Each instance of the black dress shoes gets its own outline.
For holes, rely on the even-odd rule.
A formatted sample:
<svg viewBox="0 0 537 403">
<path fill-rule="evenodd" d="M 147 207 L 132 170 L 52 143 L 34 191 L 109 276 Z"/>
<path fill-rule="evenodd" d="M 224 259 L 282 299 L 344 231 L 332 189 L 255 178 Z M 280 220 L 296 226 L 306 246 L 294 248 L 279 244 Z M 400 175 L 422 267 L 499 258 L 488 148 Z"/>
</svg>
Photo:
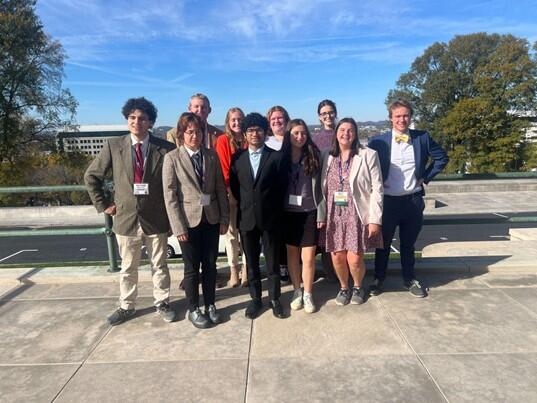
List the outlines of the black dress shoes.
<svg viewBox="0 0 537 403">
<path fill-rule="evenodd" d="M 219 324 L 222 322 L 222 318 L 220 313 L 218 313 L 214 304 L 213 304 L 206 307 L 205 312 L 206 317 L 208 317 L 211 323 L 214 324 Z"/>
<path fill-rule="evenodd" d="M 250 319 L 255 319 L 259 314 L 262 308 L 262 302 L 259 300 L 252 300 L 247 307 L 245 312 L 245 316 Z"/>
<path fill-rule="evenodd" d="M 187 317 L 196 328 L 203 329 L 209 328 L 211 325 L 211 323 L 207 317 L 203 314 L 199 308 L 196 308 L 196 310 L 191 312 L 187 310 Z"/>
<path fill-rule="evenodd" d="M 286 318 L 286 315 L 284 313 L 283 308 L 279 300 L 277 299 L 270 301 L 270 307 L 272 308 L 273 314 L 276 317 L 281 319 Z"/>
</svg>

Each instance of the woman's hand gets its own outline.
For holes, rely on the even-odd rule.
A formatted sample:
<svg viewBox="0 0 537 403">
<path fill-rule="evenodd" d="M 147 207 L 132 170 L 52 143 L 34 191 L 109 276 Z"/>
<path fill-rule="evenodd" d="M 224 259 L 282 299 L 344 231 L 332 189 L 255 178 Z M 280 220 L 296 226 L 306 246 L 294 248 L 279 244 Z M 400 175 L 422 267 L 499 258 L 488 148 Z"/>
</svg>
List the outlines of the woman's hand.
<svg viewBox="0 0 537 403">
<path fill-rule="evenodd" d="M 178 235 L 177 238 L 179 242 L 188 242 L 188 233 L 183 233 L 185 234 Z"/>
<path fill-rule="evenodd" d="M 376 236 L 378 236 L 381 230 L 381 226 L 378 224 L 374 224 L 372 223 L 367 226 L 368 228 L 368 238 L 370 239 Z"/>
<path fill-rule="evenodd" d="M 228 229 L 228 225 L 222 224 L 220 224 L 220 235 L 225 235 L 227 233 Z"/>
<path fill-rule="evenodd" d="M 321 229 L 325 227 L 326 226 L 326 222 L 317 222 L 317 229 Z"/>
</svg>

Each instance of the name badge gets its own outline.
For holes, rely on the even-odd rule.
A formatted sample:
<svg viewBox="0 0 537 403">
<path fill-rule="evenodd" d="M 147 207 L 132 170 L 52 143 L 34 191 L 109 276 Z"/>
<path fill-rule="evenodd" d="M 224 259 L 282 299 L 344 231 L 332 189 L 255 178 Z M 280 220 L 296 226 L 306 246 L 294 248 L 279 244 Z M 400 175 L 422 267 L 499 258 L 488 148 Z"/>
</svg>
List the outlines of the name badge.
<svg viewBox="0 0 537 403">
<path fill-rule="evenodd" d="M 206 206 L 210 205 L 211 200 L 211 196 L 208 194 L 203 194 L 202 192 L 200 200 L 200 205 L 202 206 Z"/>
<path fill-rule="evenodd" d="M 289 195 L 289 205 L 294 206 L 301 206 L 302 204 L 302 196 L 300 195 Z"/>
<path fill-rule="evenodd" d="M 136 183 L 134 184 L 133 185 L 133 191 L 134 195 L 149 195 L 149 184 L 147 183 Z"/>
<path fill-rule="evenodd" d="M 336 205 L 337 206 L 347 206 L 348 204 L 348 193 L 346 192 L 334 192 L 334 202 Z"/>
</svg>

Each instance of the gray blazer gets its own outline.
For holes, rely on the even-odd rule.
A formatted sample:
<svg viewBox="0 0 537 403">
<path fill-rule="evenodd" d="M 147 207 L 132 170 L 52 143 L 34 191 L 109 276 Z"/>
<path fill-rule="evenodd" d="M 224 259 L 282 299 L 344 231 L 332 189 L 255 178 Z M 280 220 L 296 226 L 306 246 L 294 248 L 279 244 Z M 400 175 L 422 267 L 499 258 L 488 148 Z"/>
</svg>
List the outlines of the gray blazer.
<svg viewBox="0 0 537 403">
<path fill-rule="evenodd" d="M 164 157 L 168 152 L 174 149 L 175 145 L 151 135 L 149 137 L 149 143 L 142 181 L 149 184 L 149 195 L 134 195 L 133 191 L 134 175 L 134 167 L 132 155 L 132 143 L 130 134 L 108 140 L 101 151 L 89 166 L 84 175 L 84 181 L 91 199 L 98 212 L 102 212 L 114 202 L 116 206 L 113 229 L 117 234 L 131 236 L 136 234 L 139 222 L 142 229 L 146 234 L 167 233 L 169 229 L 162 188 L 162 168 Z M 104 179 L 111 173 L 114 184 L 114 201 L 107 200 L 104 193 Z"/>
<path fill-rule="evenodd" d="M 194 228 L 200 224 L 203 211 L 207 220 L 211 224 L 221 223 L 219 224 L 229 225 L 229 204 L 220 162 L 214 151 L 203 147 L 200 149 L 203 156 L 204 170 L 204 179 L 203 188 L 200 187 L 194 168 L 185 146 L 181 146 L 165 156 L 163 170 L 163 187 L 165 203 L 172 231 L 175 236 L 187 233 L 188 228 Z M 210 205 L 202 206 L 200 202 L 202 193 L 210 195 Z"/>
</svg>

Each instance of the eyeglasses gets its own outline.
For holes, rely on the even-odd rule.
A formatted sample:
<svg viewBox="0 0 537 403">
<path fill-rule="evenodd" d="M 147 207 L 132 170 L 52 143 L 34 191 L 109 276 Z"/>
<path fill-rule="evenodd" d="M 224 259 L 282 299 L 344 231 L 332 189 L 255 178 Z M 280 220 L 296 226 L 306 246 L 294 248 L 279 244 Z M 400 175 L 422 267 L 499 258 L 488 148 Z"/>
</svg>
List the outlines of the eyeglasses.
<svg viewBox="0 0 537 403">
<path fill-rule="evenodd" d="M 246 134 L 263 133 L 264 133 L 264 131 L 263 129 L 258 127 L 253 127 L 255 128 L 250 128 L 246 129 Z"/>
<path fill-rule="evenodd" d="M 202 132 L 199 130 L 188 130 L 184 131 L 184 134 L 190 136 L 192 136 L 196 134 L 197 135 L 198 135 Z"/>
<path fill-rule="evenodd" d="M 330 111 L 328 112 L 323 112 L 318 115 L 322 117 L 332 116 L 336 116 L 336 112 L 334 111 Z"/>
</svg>

